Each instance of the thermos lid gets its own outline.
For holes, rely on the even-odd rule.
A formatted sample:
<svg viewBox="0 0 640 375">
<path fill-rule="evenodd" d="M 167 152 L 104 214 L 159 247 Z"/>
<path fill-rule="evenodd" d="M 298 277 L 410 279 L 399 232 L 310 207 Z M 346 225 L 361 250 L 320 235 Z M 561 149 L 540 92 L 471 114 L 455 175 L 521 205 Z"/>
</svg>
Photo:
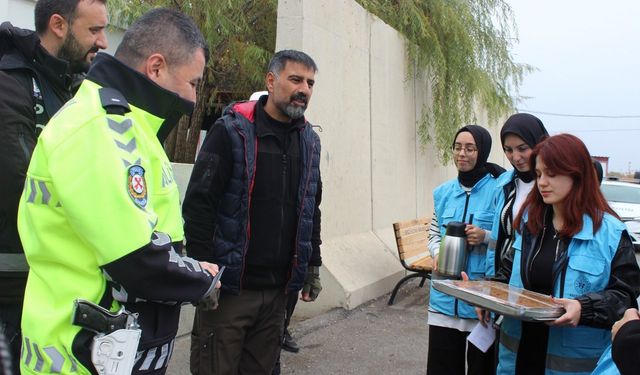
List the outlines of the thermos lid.
<svg viewBox="0 0 640 375">
<path fill-rule="evenodd" d="M 465 232 L 466 224 L 461 222 L 457 222 L 453 221 L 446 224 L 446 236 L 464 237 L 466 236 Z"/>
</svg>

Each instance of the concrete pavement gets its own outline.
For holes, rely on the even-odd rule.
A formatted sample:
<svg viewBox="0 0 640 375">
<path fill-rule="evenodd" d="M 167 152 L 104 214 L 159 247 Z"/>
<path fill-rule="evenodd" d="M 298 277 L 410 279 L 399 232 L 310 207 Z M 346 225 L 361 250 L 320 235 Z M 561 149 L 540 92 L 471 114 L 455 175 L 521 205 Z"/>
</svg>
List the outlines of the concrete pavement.
<svg viewBox="0 0 640 375">
<path fill-rule="evenodd" d="M 352 310 L 336 309 L 303 321 L 296 320 L 295 314 L 289 329 L 301 349 L 299 353 L 282 352 L 282 374 L 312 374 L 316 375 L 329 374 L 424 374 L 426 370 L 426 363 L 428 340 L 428 328 L 426 322 L 429 285 L 419 288 L 419 279 L 413 279 L 404 285 L 399 292 L 393 306 L 387 306 L 388 294 Z M 190 338 L 188 333 L 183 333 L 177 339 L 168 374 L 189 375 L 189 352 Z"/>
<path fill-rule="evenodd" d="M 429 285 L 418 288 L 419 280 L 415 278 L 402 287 L 392 307 L 387 305 L 389 294 L 350 311 L 336 309 L 316 317 L 300 322 L 291 322 L 291 333 L 301 348 L 300 352 L 295 354 L 283 352 L 282 361 L 282 374 L 425 374 L 428 342 L 428 328 L 426 323 Z"/>
</svg>

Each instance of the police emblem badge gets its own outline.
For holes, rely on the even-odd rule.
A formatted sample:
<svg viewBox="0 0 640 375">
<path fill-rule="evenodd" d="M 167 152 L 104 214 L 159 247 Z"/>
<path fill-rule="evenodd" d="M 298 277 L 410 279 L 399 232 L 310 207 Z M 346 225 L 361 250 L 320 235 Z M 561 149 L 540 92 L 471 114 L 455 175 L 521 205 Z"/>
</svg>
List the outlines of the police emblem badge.
<svg viewBox="0 0 640 375">
<path fill-rule="evenodd" d="M 145 178 L 144 176 L 145 172 L 144 168 L 138 165 L 131 165 L 128 170 L 128 191 L 130 196 L 133 200 L 135 204 L 142 208 L 146 207 L 147 201 L 147 188 Z"/>
</svg>

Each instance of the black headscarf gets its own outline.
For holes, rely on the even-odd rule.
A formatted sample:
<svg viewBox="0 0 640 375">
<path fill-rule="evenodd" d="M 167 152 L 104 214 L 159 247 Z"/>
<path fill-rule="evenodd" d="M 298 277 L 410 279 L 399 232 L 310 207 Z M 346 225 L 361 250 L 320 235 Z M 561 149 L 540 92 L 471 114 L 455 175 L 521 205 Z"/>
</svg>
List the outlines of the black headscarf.
<svg viewBox="0 0 640 375">
<path fill-rule="evenodd" d="M 592 159 L 593 164 L 596 171 L 596 175 L 600 184 L 602 183 L 603 177 L 603 169 L 602 165 L 598 160 L 594 159 Z"/>
<path fill-rule="evenodd" d="M 461 184 L 466 187 L 471 188 L 488 173 L 491 173 L 495 178 L 505 171 L 503 168 L 493 163 L 487 163 L 491 148 L 492 140 L 489 132 L 483 127 L 476 125 L 467 125 L 458 130 L 458 131 L 454 137 L 452 148 L 455 144 L 455 140 L 460 133 L 465 131 L 470 133 L 474 139 L 478 152 L 476 163 L 473 169 L 467 172 L 458 171 L 458 179 Z"/>
<path fill-rule="evenodd" d="M 540 141 L 549 135 L 542 122 L 542 121 L 535 116 L 527 113 L 518 113 L 509 117 L 503 126 L 500 133 L 502 147 L 508 134 L 513 134 L 521 138 L 530 148 L 534 148 Z M 516 174 L 522 181 L 527 182 L 533 181 L 534 171 L 525 172 L 521 172 L 516 169 Z"/>
</svg>

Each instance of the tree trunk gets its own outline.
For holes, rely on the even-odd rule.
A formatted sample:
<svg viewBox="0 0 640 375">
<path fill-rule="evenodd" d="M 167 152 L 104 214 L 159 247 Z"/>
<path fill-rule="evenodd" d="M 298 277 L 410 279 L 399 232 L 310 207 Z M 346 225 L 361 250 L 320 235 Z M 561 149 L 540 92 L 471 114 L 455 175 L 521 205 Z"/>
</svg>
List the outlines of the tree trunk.
<svg viewBox="0 0 640 375">
<path fill-rule="evenodd" d="M 196 150 L 202 125 L 203 120 L 206 114 L 206 96 L 202 94 L 205 87 L 205 80 L 201 80 L 198 87 L 198 97 L 196 105 L 191 116 L 183 116 L 179 121 L 176 127 L 171 131 L 164 144 L 165 151 L 172 162 L 187 163 L 194 163 L 196 154 Z"/>
<path fill-rule="evenodd" d="M 178 123 L 177 128 L 177 135 L 176 144 L 174 152 L 174 159 L 171 161 L 182 163 L 186 163 L 186 149 L 187 137 L 189 129 L 190 123 L 190 116 L 183 116 Z"/>
<path fill-rule="evenodd" d="M 187 136 L 187 141 L 185 153 L 185 162 L 190 163 L 194 163 L 196 156 L 196 150 L 200 137 L 200 133 L 204 119 L 206 115 L 206 107 L 207 97 L 203 92 L 210 92 L 210 90 L 206 83 L 207 80 L 203 79 L 199 84 L 198 91 L 200 94 L 196 103 L 193 114 L 190 119 L 190 129 Z"/>
<path fill-rule="evenodd" d="M 167 138 L 164 143 L 164 148 L 167 155 L 170 161 L 174 161 L 174 156 L 176 144 L 177 136 L 177 127 L 174 127 L 167 137 Z"/>
</svg>

